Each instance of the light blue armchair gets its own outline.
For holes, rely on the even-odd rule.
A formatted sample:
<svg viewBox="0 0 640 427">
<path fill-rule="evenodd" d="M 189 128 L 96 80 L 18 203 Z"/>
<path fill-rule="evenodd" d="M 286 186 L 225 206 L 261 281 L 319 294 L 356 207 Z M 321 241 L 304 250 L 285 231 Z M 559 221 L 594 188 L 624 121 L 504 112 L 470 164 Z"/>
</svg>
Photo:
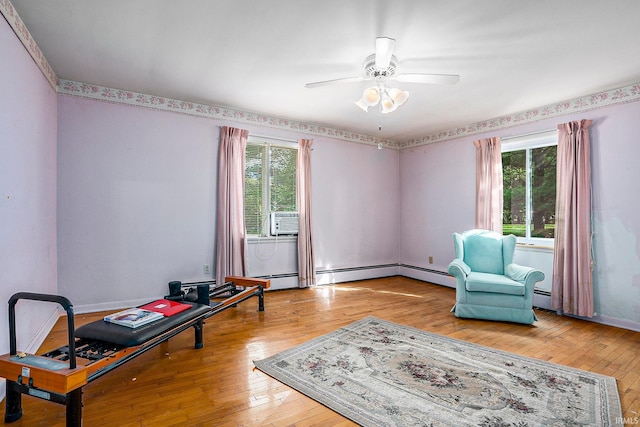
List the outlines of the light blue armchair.
<svg viewBox="0 0 640 427">
<path fill-rule="evenodd" d="M 516 237 L 512 235 L 505 236 L 493 231 L 475 229 L 453 235 L 455 251 L 455 259 L 449 264 L 448 271 L 456 280 L 456 304 L 451 310 L 458 317 L 506 321 L 531 324 L 537 319 L 532 309 L 534 284 L 544 279 L 544 273 L 537 269 L 518 265 L 513 263 L 516 241 Z"/>
</svg>

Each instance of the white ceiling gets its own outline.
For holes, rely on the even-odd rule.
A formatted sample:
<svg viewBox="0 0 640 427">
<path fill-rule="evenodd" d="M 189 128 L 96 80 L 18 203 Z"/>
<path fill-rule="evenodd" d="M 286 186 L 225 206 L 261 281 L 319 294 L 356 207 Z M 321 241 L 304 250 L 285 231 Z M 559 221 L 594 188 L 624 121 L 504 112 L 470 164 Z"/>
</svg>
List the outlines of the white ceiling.
<svg viewBox="0 0 640 427">
<path fill-rule="evenodd" d="M 59 78 L 211 105 L 217 105 L 401 141 L 421 138 L 428 134 L 640 82 L 640 0 L 548 0 L 526 1 L 502 0 L 417 0 L 413 1 L 331 0 L 316 1 L 306 0 L 10 0 Z M 361 75 L 363 58 L 373 53 L 377 36 L 395 37 L 399 72 L 459 74 L 462 80 L 456 85 L 424 85 L 404 83 L 396 85 L 410 92 L 410 100 L 391 114 L 382 116 L 375 110 L 365 113 L 353 104 L 366 86 L 366 82 L 308 89 L 303 86 L 308 82 Z"/>
</svg>

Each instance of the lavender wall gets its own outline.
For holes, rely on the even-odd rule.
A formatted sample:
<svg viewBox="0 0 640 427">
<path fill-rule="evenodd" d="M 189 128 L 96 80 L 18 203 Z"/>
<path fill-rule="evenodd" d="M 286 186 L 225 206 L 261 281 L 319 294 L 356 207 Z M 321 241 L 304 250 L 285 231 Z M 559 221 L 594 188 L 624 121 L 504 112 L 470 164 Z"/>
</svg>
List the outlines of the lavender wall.
<svg viewBox="0 0 640 427">
<path fill-rule="evenodd" d="M 166 294 L 168 280 L 192 281 L 214 278 L 216 180 L 219 128 L 222 124 L 247 128 L 253 134 L 296 140 L 306 135 L 256 126 L 247 126 L 138 107 L 60 95 L 58 99 L 59 136 L 58 141 L 58 224 L 59 294 L 73 296 L 78 311 L 99 310 L 127 306 Z M 318 269 L 359 267 L 397 262 L 397 237 L 398 151 L 378 150 L 371 146 L 316 137 L 312 159 L 314 231 Z M 271 275 L 290 275 L 288 280 L 274 280 L 274 287 L 296 286 L 297 259 L 294 243 L 281 240 L 249 244 L 248 274 L 256 276 Z M 203 275 L 203 264 L 211 264 L 211 275 Z M 372 275 L 386 274 L 380 269 L 370 269 Z M 366 277 L 367 272 L 359 271 L 357 279 Z"/>
<path fill-rule="evenodd" d="M 452 260 L 453 251 L 451 233 L 455 230 L 472 228 L 474 221 L 475 175 L 475 151 L 462 148 L 460 142 L 448 141 L 403 150 L 400 154 L 400 235 L 400 263 L 414 267 L 420 267 L 439 272 L 446 272 L 448 263 Z M 446 284 L 453 279 L 420 271 L 403 268 L 403 274 L 442 284 Z M 430 255 L 433 259 L 433 264 L 428 263 Z"/>
<path fill-rule="evenodd" d="M 2 283 L 0 287 L 0 354 L 9 353 L 7 302 L 14 293 L 22 291 L 56 294 L 56 94 L 15 35 L 5 20 L 0 18 L 0 57 L 2 61 L 0 68 L 0 189 L 0 268 Z M 20 301 L 16 307 L 18 348 L 25 351 L 35 351 L 57 318 L 57 306 L 47 303 Z"/>
<path fill-rule="evenodd" d="M 406 150 L 400 153 L 400 199 L 402 224 L 400 234 L 400 262 L 413 268 L 402 268 L 401 273 L 447 285 L 453 285 L 449 277 L 423 271 L 429 269 L 444 272 L 454 254 L 451 233 L 474 227 L 475 181 L 475 150 L 472 140 L 490 136 L 507 137 L 555 128 L 558 123 L 581 119 L 592 119 L 592 157 L 594 277 L 595 306 L 598 316 L 595 320 L 640 330 L 640 244 L 638 240 L 640 229 L 640 201 L 636 184 L 640 181 L 640 169 L 636 164 L 640 154 L 638 139 L 640 132 L 640 102 L 608 107 L 573 115 L 544 120 L 529 124 Z M 428 264 L 428 255 L 434 256 L 434 264 Z"/>
<path fill-rule="evenodd" d="M 58 253 L 59 265 L 58 288 L 61 295 L 72 295 L 77 305 L 98 304 L 97 309 L 122 300 L 128 305 L 167 293 L 167 282 L 173 280 L 203 279 L 203 264 L 213 264 L 215 197 L 215 168 L 217 164 L 217 129 L 207 120 L 176 114 L 64 96 L 59 96 L 58 203 Z"/>
<path fill-rule="evenodd" d="M 378 150 L 376 147 L 333 140 L 322 139 L 314 146 L 313 159 L 313 197 L 316 269 L 324 273 L 319 274 L 319 283 L 328 283 L 397 274 L 399 217 L 398 195 L 399 187 L 399 151 L 386 149 Z M 360 271 L 356 273 L 342 270 L 354 267 L 368 267 L 377 266 L 368 272 Z M 391 263 L 394 267 L 385 267 Z"/>
</svg>

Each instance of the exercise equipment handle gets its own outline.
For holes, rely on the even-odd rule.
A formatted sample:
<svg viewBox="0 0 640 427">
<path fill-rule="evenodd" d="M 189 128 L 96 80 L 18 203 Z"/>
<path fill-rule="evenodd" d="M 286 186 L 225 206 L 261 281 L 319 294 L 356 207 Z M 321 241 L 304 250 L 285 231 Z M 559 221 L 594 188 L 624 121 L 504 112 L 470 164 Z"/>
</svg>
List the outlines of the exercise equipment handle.
<svg viewBox="0 0 640 427">
<path fill-rule="evenodd" d="M 20 292 L 13 295 L 9 300 L 9 317 L 10 339 L 10 355 L 17 355 L 17 350 L 15 312 L 15 307 L 18 300 L 23 299 L 58 303 L 64 308 L 67 314 L 68 327 L 69 369 L 76 369 L 75 338 L 74 315 L 73 306 L 69 299 L 63 296 L 37 293 L 24 292 Z"/>
</svg>

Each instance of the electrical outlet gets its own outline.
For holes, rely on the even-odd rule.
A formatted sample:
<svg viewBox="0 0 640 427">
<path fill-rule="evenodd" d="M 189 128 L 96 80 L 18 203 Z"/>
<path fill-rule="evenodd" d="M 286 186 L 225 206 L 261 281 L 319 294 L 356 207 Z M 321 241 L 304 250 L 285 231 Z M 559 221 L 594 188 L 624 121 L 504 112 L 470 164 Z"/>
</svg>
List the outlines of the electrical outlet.
<svg viewBox="0 0 640 427">
<path fill-rule="evenodd" d="M 205 275 L 211 274 L 210 273 L 210 265 L 206 264 L 204 265 L 203 266 L 203 271 Z"/>
<path fill-rule="evenodd" d="M 433 264 L 434 261 L 433 256 L 429 256 L 428 258 L 429 264 Z"/>
</svg>

